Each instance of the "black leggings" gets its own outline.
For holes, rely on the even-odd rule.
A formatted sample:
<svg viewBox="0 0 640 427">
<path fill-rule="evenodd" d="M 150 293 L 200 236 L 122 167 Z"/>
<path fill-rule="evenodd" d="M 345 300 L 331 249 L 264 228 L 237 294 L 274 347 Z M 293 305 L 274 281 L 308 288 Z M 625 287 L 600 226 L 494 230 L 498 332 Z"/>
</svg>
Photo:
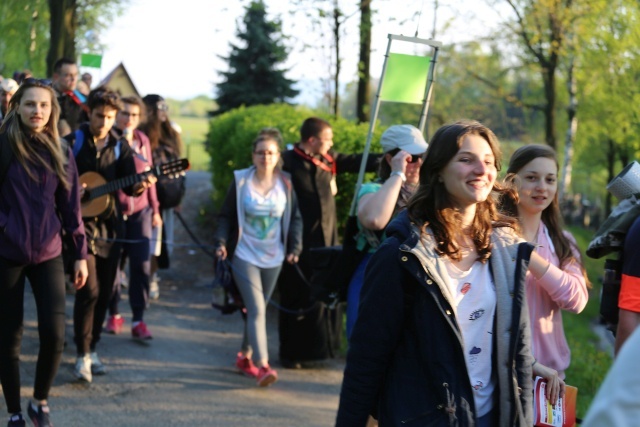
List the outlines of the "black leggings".
<svg viewBox="0 0 640 427">
<path fill-rule="evenodd" d="M 85 286 L 76 292 L 74 307 L 74 338 L 76 346 L 77 355 L 80 356 L 94 351 L 99 340 L 111 295 L 120 257 L 120 249 L 110 251 L 109 258 L 104 258 L 90 254 L 87 256 L 88 278 Z"/>
<path fill-rule="evenodd" d="M 0 378 L 7 407 L 9 413 L 21 412 L 20 397 L 20 378 L 19 361 L 23 327 L 25 276 L 29 280 L 36 303 L 40 346 L 37 362 L 33 397 L 38 400 L 47 399 L 61 359 L 64 343 L 65 321 L 65 287 L 63 258 L 59 256 L 48 261 L 33 265 L 20 265 L 0 257 Z"/>
</svg>

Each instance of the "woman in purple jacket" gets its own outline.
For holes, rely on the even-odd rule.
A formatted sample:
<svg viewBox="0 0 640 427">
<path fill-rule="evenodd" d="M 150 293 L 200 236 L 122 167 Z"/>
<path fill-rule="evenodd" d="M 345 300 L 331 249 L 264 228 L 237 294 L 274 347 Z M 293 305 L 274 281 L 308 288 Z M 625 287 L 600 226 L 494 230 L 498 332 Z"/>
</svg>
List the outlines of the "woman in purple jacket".
<svg viewBox="0 0 640 427">
<path fill-rule="evenodd" d="M 9 111 L 0 130 L 0 207 L 0 378 L 10 419 L 7 426 L 26 426 L 21 412 L 19 355 L 22 335 L 25 277 L 29 280 L 36 301 L 40 347 L 36 368 L 33 398 L 28 406 L 28 414 L 34 424 L 40 426 L 49 426 L 48 394 L 60 362 L 64 343 L 65 315 L 65 282 L 62 255 L 61 231 L 64 229 L 70 238 L 70 249 L 75 261 L 74 286 L 78 289 L 84 286 L 87 276 L 85 233 L 80 211 L 80 193 L 75 162 L 72 155 L 61 145 L 57 127 L 60 110 L 54 91 L 47 82 L 30 78 L 23 83 L 10 101 Z"/>
</svg>

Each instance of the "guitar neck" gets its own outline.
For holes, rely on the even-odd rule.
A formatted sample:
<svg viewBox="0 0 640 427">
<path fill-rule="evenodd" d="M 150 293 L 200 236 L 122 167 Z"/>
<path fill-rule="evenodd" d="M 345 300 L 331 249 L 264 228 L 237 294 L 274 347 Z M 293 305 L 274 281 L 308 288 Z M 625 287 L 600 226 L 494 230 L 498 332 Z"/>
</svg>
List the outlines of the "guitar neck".
<svg viewBox="0 0 640 427">
<path fill-rule="evenodd" d="M 90 189 L 89 194 L 87 200 L 92 200 L 107 194 L 112 193 L 118 190 L 126 187 L 131 186 L 142 181 L 144 177 L 150 174 L 155 174 L 155 169 L 150 170 L 138 174 L 126 176 L 96 187 Z"/>
</svg>

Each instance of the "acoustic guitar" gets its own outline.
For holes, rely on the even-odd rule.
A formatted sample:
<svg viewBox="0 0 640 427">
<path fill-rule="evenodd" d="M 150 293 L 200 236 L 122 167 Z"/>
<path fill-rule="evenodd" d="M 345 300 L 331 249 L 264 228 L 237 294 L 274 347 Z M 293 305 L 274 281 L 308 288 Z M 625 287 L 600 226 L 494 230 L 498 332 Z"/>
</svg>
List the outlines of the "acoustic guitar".
<svg viewBox="0 0 640 427">
<path fill-rule="evenodd" d="M 167 175 L 176 177 L 180 174 L 189 169 L 190 165 L 188 159 L 184 158 L 155 166 L 148 170 L 137 174 L 131 175 L 108 182 L 97 172 L 86 172 L 79 176 L 80 185 L 87 184 L 81 199 L 81 210 L 83 218 L 90 218 L 99 216 L 105 212 L 113 203 L 111 193 L 123 188 L 130 186 L 143 181 L 150 175 L 159 176 Z"/>
</svg>

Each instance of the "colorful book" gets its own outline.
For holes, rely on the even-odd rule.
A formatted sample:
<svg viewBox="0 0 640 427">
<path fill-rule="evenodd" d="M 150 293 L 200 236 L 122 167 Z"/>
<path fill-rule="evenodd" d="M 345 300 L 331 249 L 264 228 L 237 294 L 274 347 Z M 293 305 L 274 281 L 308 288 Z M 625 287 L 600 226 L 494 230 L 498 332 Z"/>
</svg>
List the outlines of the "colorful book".
<svg viewBox="0 0 640 427">
<path fill-rule="evenodd" d="M 540 377 L 535 377 L 533 389 L 534 395 L 534 426 L 539 427 L 572 427 L 576 426 L 576 414 L 577 388 L 569 385 L 565 385 L 565 394 L 564 398 L 559 398 L 554 405 L 546 399 L 545 394 L 547 381 Z"/>
</svg>

